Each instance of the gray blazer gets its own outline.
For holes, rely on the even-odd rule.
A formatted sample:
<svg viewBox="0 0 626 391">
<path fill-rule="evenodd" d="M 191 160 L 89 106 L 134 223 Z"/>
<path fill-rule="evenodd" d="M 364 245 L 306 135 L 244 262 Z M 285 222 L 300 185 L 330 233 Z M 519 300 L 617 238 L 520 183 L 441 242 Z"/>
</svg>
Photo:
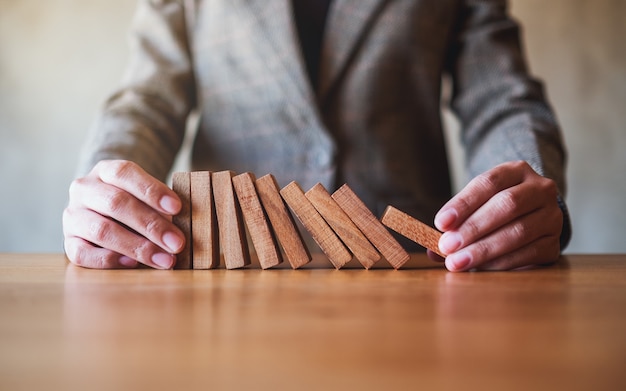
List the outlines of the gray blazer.
<svg viewBox="0 0 626 391">
<path fill-rule="evenodd" d="M 347 182 L 377 215 L 389 204 L 429 222 L 452 193 L 440 113 L 442 78 L 450 78 L 453 88 L 447 101 L 461 122 L 469 174 L 473 176 L 508 160 L 525 160 L 539 173 L 556 181 L 563 195 L 565 154 L 561 133 L 539 82 L 529 76 L 521 48 L 518 25 L 508 16 L 504 0 L 335 0 L 330 7 L 322 49 L 318 85 L 312 86 L 308 79 L 291 10 L 291 0 L 141 0 L 134 20 L 131 33 L 132 57 L 121 87 L 107 102 L 91 132 L 83 158 L 83 172 L 101 159 L 118 158 L 134 160 L 160 179 L 166 178 L 183 140 L 186 121 L 193 109 L 201 113 L 192 156 L 192 169 L 250 171 L 259 176 L 272 172 L 282 185 L 296 179 L 305 189 L 320 181 L 330 189 Z"/>
</svg>

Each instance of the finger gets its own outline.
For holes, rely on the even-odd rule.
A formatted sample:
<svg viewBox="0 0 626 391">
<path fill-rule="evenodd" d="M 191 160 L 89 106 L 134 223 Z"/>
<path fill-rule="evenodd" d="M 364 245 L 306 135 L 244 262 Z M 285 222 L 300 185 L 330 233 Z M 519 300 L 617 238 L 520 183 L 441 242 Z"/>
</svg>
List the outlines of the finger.
<svg viewBox="0 0 626 391">
<path fill-rule="evenodd" d="M 472 269 L 517 250 L 543 238 L 550 238 L 558 247 L 561 216 L 559 209 L 542 210 L 518 218 L 494 232 L 454 253 L 448 255 L 445 262 L 447 268 L 451 271 L 463 271 Z"/>
<path fill-rule="evenodd" d="M 103 182 L 113 185 L 128 192 L 147 205 L 168 215 L 175 215 L 180 211 L 182 203 L 176 193 L 166 185 L 149 174 L 133 161 L 113 160 L 111 161 L 100 161 L 94 168 L 93 173 L 97 175 Z"/>
<path fill-rule="evenodd" d="M 496 271 L 513 270 L 529 266 L 550 264 L 557 261 L 560 255 L 560 249 L 558 242 L 549 237 L 543 237 L 536 241 L 519 249 L 516 251 L 497 258 L 480 266 L 478 269 L 486 271 Z"/>
<path fill-rule="evenodd" d="M 526 162 L 521 161 L 519 162 L 510 162 L 502 164 L 474 178 L 455 196 L 442 207 L 435 217 L 435 226 L 442 231 L 446 231 L 456 228 L 481 206 L 497 193 L 505 189 L 519 184 L 523 181 L 525 173 L 530 168 Z"/>
<path fill-rule="evenodd" d="M 117 187 L 98 181 L 92 181 L 89 185 L 84 186 L 78 185 L 72 188 L 72 198 L 83 200 L 80 206 L 89 209 L 103 216 L 109 217 L 125 225 L 151 241 L 170 253 L 179 253 L 184 246 L 184 237 L 181 231 L 167 218 L 133 196 L 129 193 Z"/>
<path fill-rule="evenodd" d="M 97 247 L 90 243 L 78 237 L 67 237 L 64 243 L 64 247 L 67 258 L 74 264 L 78 266 L 95 269 L 108 269 L 131 268 L 137 267 L 138 262 L 128 257 L 103 248 Z"/>
<path fill-rule="evenodd" d="M 439 242 L 440 250 L 446 254 L 450 254 L 492 232 L 506 224 L 518 218 L 540 208 L 550 202 L 554 203 L 554 207 L 557 208 L 555 192 L 538 187 L 538 183 L 526 181 L 518 185 L 500 191 L 487 201 L 472 214 L 456 229 L 444 232 Z"/>
<path fill-rule="evenodd" d="M 117 222 L 109 218 L 102 216 L 97 213 L 87 209 L 75 209 L 67 208 L 64 214 L 64 218 L 66 230 L 66 237 L 77 237 L 96 245 L 128 257 L 153 268 L 166 269 L 173 267 L 175 260 L 171 254 L 167 253 L 147 239 L 125 228 Z"/>
</svg>

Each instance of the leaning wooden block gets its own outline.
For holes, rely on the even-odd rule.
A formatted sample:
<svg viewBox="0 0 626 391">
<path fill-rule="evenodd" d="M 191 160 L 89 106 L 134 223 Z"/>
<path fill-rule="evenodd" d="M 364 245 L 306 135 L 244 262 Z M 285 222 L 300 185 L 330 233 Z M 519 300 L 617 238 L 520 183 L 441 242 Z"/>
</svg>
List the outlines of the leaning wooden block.
<svg viewBox="0 0 626 391">
<path fill-rule="evenodd" d="M 234 193 L 232 182 L 232 178 L 234 174 L 232 171 L 220 171 L 212 174 L 212 183 L 218 223 L 219 239 L 223 254 L 226 268 L 230 269 L 240 268 L 251 264 L 243 220 L 239 205 Z"/>
<path fill-rule="evenodd" d="M 233 184 L 249 234 L 255 248 L 261 267 L 265 269 L 278 265 L 282 262 L 282 257 L 273 230 L 269 224 L 259 198 L 254 184 L 256 179 L 252 173 L 243 173 L 232 178 Z"/>
<path fill-rule="evenodd" d="M 385 211 L 381 219 L 382 223 L 391 229 L 426 248 L 444 257 L 446 256 L 439 250 L 438 243 L 442 233 L 407 214 L 397 209 L 392 206 L 388 206 Z"/>
<path fill-rule="evenodd" d="M 189 172 L 175 172 L 172 177 L 172 189 L 179 197 L 182 203 L 182 206 L 179 214 L 173 216 L 172 221 L 183 232 L 185 239 L 185 245 L 182 251 L 176 257 L 175 269 L 192 269 L 192 231 L 191 208 L 191 181 Z"/>
<path fill-rule="evenodd" d="M 220 259 L 217 223 L 211 183 L 211 173 L 208 171 L 196 171 L 190 173 L 191 185 L 191 218 L 193 230 L 192 241 L 193 269 L 210 269 L 218 267 Z"/>
<path fill-rule="evenodd" d="M 268 174 L 256 180 L 256 188 L 263 207 L 270 221 L 271 225 L 288 261 L 294 270 L 310 262 L 312 258 L 308 250 L 291 214 L 288 210 L 280 194 L 278 185 L 273 175 Z"/>
<path fill-rule="evenodd" d="M 331 196 L 322 184 L 318 183 L 305 193 L 306 197 L 348 248 L 365 268 L 369 269 L 380 259 L 380 255 L 361 231 Z"/>
<path fill-rule="evenodd" d="M 332 194 L 332 197 L 337 203 L 382 255 L 394 268 L 398 269 L 410 259 L 410 255 L 380 222 L 362 201 L 347 184 L 345 184 Z"/>
<path fill-rule="evenodd" d="M 297 182 L 292 182 L 279 191 L 283 198 L 311 235 L 316 242 L 327 256 L 333 265 L 338 269 L 342 267 L 352 259 L 352 255 L 307 198 Z"/>
</svg>

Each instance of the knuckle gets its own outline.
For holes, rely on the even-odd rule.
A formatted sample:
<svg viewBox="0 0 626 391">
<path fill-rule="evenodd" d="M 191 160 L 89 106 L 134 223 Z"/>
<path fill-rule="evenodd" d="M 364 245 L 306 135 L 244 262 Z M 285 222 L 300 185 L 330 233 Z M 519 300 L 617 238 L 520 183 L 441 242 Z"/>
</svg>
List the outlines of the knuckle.
<svg viewBox="0 0 626 391">
<path fill-rule="evenodd" d="M 520 209 L 522 201 L 519 195 L 509 189 L 506 189 L 498 193 L 497 200 L 497 204 L 500 210 L 508 214 L 509 213 L 518 211 Z"/>
<path fill-rule="evenodd" d="M 134 165 L 131 161 L 121 160 L 113 160 L 107 162 L 106 171 L 109 175 L 115 178 L 123 178 L 129 175 L 129 174 L 133 169 Z"/>
<path fill-rule="evenodd" d="M 558 195 L 558 189 L 555 181 L 551 179 L 545 177 L 541 177 L 541 179 L 539 183 L 539 186 L 543 194 L 552 198 L 556 198 Z"/>
<path fill-rule="evenodd" d="M 489 245 L 483 242 L 479 242 L 474 245 L 472 249 L 473 257 L 472 257 L 477 263 L 481 263 L 487 261 L 491 259 L 491 249 Z"/>
<path fill-rule="evenodd" d="M 481 236 L 481 228 L 476 221 L 472 219 L 468 219 L 465 223 L 463 227 L 463 229 L 467 235 L 468 233 L 470 238 L 477 238 Z"/>
<path fill-rule="evenodd" d="M 133 258 L 139 260 L 139 261 L 143 260 L 145 262 L 150 260 L 152 255 L 154 252 L 154 245 L 148 240 L 142 239 L 139 244 L 132 249 L 133 254 Z"/>
<path fill-rule="evenodd" d="M 128 202 L 127 196 L 124 192 L 117 190 L 111 192 L 104 197 L 104 204 L 107 212 L 112 213 L 120 212 Z"/>
<path fill-rule="evenodd" d="M 105 252 L 107 253 L 103 253 L 96 255 L 92 264 L 92 267 L 99 269 L 107 269 L 113 267 L 114 264 L 115 266 L 114 254 L 111 252 Z"/>
<path fill-rule="evenodd" d="M 93 222 L 89 225 L 89 233 L 91 240 L 97 243 L 102 243 L 106 242 L 109 236 L 112 227 L 111 227 L 113 223 L 110 221 L 105 219 L 101 219 Z"/>
<path fill-rule="evenodd" d="M 70 198 L 72 198 L 76 196 L 81 190 L 81 189 L 85 187 L 87 180 L 85 177 L 80 177 L 82 178 L 77 178 L 72 181 L 69 186 L 68 191 Z"/>
<path fill-rule="evenodd" d="M 529 172 L 530 171 L 534 171 L 527 161 L 523 160 L 512 161 L 511 164 L 512 168 L 518 170 Z"/>
<path fill-rule="evenodd" d="M 160 237 L 160 235 L 163 231 L 164 230 L 163 223 L 160 219 L 154 218 L 153 218 L 149 220 L 144 224 L 145 228 L 145 234 L 149 237 Z"/>
<path fill-rule="evenodd" d="M 517 222 L 513 224 L 512 228 L 513 232 L 513 240 L 519 240 L 521 239 L 530 237 L 532 234 L 532 228 L 530 225 L 523 221 L 517 221 Z"/>
<path fill-rule="evenodd" d="M 499 184 L 501 181 L 501 175 L 498 170 L 492 170 L 477 177 L 479 187 L 490 190 L 499 188 Z"/>
<path fill-rule="evenodd" d="M 152 200 L 158 199 L 160 196 L 160 192 L 159 187 L 156 183 L 152 181 L 147 184 L 141 187 L 141 192 L 142 194 L 145 199 Z"/>
</svg>

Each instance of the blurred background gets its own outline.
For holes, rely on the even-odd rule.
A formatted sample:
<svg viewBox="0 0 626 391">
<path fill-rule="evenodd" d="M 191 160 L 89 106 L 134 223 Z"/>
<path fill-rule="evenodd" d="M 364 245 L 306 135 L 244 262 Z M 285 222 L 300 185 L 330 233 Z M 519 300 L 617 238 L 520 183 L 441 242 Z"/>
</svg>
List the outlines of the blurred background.
<svg viewBox="0 0 626 391">
<path fill-rule="evenodd" d="M 86 131 L 103 101 L 119 82 L 127 57 L 127 33 L 136 2 L 128 0 L 0 0 L 0 252 L 62 252 L 61 214 L 67 199 L 67 189 L 73 177 L 78 153 Z M 562 124 L 569 152 L 568 176 L 570 189 L 567 198 L 574 226 L 574 235 L 567 253 L 626 253 L 626 0 L 511 0 L 512 14 L 522 22 L 526 50 L 532 72 L 545 81 L 549 98 Z M 459 169 L 460 159 L 454 158 L 456 189 L 466 181 Z M 458 151 L 457 131 L 451 120 L 449 140 L 454 151 Z"/>
</svg>

